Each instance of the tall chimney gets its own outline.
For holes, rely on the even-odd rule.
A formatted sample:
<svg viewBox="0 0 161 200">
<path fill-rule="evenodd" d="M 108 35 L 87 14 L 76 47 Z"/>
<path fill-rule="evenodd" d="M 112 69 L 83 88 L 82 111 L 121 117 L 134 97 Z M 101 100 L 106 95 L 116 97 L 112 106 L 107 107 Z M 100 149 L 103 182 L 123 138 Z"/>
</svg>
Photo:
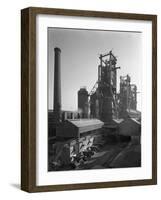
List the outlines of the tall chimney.
<svg viewBox="0 0 161 200">
<path fill-rule="evenodd" d="M 54 70 L 54 108 L 55 120 L 56 124 L 58 122 L 60 122 L 61 116 L 61 71 L 60 66 L 61 68 L 60 57 L 61 52 L 60 48 L 56 48 L 58 47 L 54 48 L 55 55 Z"/>
</svg>

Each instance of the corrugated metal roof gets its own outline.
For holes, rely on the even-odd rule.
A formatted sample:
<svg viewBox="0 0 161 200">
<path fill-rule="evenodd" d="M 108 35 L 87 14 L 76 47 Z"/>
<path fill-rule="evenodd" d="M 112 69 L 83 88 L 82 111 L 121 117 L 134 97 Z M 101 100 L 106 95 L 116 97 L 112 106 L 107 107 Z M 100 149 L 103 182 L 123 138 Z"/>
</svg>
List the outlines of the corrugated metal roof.
<svg viewBox="0 0 161 200">
<path fill-rule="evenodd" d="M 78 128 L 79 132 L 79 133 L 86 132 L 94 130 L 101 128 L 104 124 L 101 120 L 95 119 L 79 119 L 75 120 L 66 120 L 73 125 Z"/>
<path fill-rule="evenodd" d="M 141 123 L 137 120 L 135 118 L 131 118 L 131 120 L 132 120 L 139 125 L 141 125 Z"/>
<path fill-rule="evenodd" d="M 114 122 L 118 124 L 122 122 L 124 119 L 113 119 Z"/>
<path fill-rule="evenodd" d="M 129 109 L 125 110 L 130 113 L 141 114 L 141 112 L 137 110 Z"/>
<path fill-rule="evenodd" d="M 68 119 L 70 120 L 66 120 L 71 123 L 77 127 L 82 127 L 87 126 L 91 125 L 89 126 L 98 124 L 102 125 L 104 124 L 101 120 L 95 119 L 74 119 L 76 120 L 72 119 Z"/>
</svg>

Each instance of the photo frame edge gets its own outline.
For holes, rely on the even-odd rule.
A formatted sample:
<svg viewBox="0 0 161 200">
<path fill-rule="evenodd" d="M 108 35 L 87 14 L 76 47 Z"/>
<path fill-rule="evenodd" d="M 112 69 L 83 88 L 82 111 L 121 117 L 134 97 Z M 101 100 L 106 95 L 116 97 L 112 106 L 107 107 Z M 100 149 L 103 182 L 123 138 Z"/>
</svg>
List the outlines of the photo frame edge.
<svg viewBox="0 0 161 200">
<path fill-rule="evenodd" d="M 117 13 L 109 12 L 91 11 L 71 10 L 63 9 L 47 8 L 29 7 L 21 10 L 21 189 L 28 192 L 34 192 L 57 191 L 67 190 L 90 189 L 102 188 L 117 187 L 129 186 L 146 185 L 153 185 L 157 184 L 157 16 L 155 15 L 138 14 L 130 13 Z M 68 16 L 83 16 L 100 17 L 122 19 L 148 20 L 152 21 L 152 91 L 153 95 L 152 100 L 152 136 L 152 179 L 139 180 L 123 181 L 106 182 L 92 183 L 74 184 L 58 185 L 40 186 L 36 186 L 36 14 L 51 14 Z"/>
</svg>

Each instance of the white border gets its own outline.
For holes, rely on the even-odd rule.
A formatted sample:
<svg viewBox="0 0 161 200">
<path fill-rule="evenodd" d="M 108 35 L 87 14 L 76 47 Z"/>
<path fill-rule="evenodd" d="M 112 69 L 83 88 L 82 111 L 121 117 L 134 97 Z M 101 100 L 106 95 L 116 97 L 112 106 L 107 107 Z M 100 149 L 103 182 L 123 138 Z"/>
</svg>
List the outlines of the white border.
<svg viewBox="0 0 161 200">
<path fill-rule="evenodd" d="M 47 15 L 38 15 L 36 23 L 36 33 L 37 45 L 36 50 L 37 54 L 36 63 L 37 76 L 36 89 L 37 93 L 36 112 L 37 117 L 36 126 L 36 182 L 37 186 L 44 185 L 65 184 L 78 183 L 103 182 L 114 181 L 128 180 L 151 179 L 152 177 L 152 114 L 152 25 L 150 21 L 145 21 L 114 19 L 105 19 L 81 17 L 74 17 Z M 74 171 L 58 172 L 47 172 L 47 146 L 48 142 L 47 125 L 47 55 L 47 27 L 77 28 L 90 29 L 117 30 L 128 31 L 141 31 L 143 35 L 143 51 L 142 86 L 142 141 L 142 167 L 138 168 L 109 169 Z"/>
</svg>

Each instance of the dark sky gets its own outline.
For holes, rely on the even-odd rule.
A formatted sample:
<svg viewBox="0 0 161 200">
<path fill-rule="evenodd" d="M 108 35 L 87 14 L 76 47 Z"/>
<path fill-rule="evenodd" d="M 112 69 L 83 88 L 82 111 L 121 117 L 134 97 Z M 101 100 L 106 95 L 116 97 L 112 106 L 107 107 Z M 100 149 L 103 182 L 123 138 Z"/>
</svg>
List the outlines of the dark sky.
<svg viewBox="0 0 161 200">
<path fill-rule="evenodd" d="M 53 109 L 53 89 L 54 85 L 53 81 L 54 73 L 54 48 L 58 46 L 61 50 L 61 83 L 62 105 L 62 110 L 77 110 L 77 92 L 81 86 L 86 86 L 88 91 L 90 91 L 97 80 L 97 76 L 99 61 L 99 54 L 103 54 L 108 52 L 112 50 L 114 55 L 117 56 L 117 66 L 122 67 L 118 71 L 117 82 L 119 83 L 119 77 L 129 74 L 131 77 L 131 82 L 137 85 L 139 93 L 141 92 L 142 62 L 142 34 L 134 32 L 123 32 L 105 31 L 68 29 L 52 28 L 48 28 L 48 82 L 49 87 L 48 91 L 49 97 L 48 99 L 49 109 Z M 141 94 L 138 94 L 138 110 L 141 110 Z M 119 90 L 119 85 L 118 86 L 118 92 Z"/>
</svg>

